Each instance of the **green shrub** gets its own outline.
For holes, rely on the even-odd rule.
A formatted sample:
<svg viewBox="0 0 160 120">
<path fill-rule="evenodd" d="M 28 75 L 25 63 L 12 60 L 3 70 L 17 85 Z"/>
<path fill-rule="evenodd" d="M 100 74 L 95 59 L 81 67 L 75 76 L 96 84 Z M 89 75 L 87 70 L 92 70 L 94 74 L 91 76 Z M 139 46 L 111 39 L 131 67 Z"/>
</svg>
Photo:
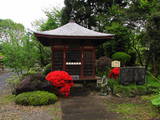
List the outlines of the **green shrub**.
<svg viewBox="0 0 160 120">
<path fill-rule="evenodd" d="M 124 52 L 117 52 L 112 55 L 112 59 L 115 60 L 121 61 L 122 64 L 126 64 L 125 63 L 130 61 L 131 57 L 131 56 Z"/>
<path fill-rule="evenodd" d="M 155 107 L 160 107 L 160 95 L 157 96 L 157 97 L 151 100 L 152 105 L 157 106 Z"/>
<path fill-rule="evenodd" d="M 38 106 L 43 105 L 54 104 L 57 100 L 57 96 L 55 94 L 44 91 L 36 91 L 32 92 L 25 92 L 16 96 L 15 101 L 16 104 L 25 105 L 29 105 Z"/>
<path fill-rule="evenodd" d="M 45 76 L 50 72 L 52 71 L 52 64 L 49 64 L 44 67 L 43 75 Z"/>
<path fill-rule="evenodd" d="M 156 78 L 150 73 L 146 73 L 148 74 L 147 77 L 146 81 L 147 81 L 145 85 L 146 85 L 148 93 L 156 93 L 156 94 L 160 92 L 160 81 Z"/>
<path fill-rule="evenodd" d="M 147 74 L 146 79 L 146 83 L 144 85 L 140 85 L 132 84 L 125 86 L 120 84 L 118 80 L 110 79 L 109 78 L 108 84 L 111 89 L 113 95 L 124 96 L 131 97 L 139 95 L 153 94 L 157 94 L 160 93 L 160 81 L 156 80 L 154 77 L 149 74 Z"/>
</svg>

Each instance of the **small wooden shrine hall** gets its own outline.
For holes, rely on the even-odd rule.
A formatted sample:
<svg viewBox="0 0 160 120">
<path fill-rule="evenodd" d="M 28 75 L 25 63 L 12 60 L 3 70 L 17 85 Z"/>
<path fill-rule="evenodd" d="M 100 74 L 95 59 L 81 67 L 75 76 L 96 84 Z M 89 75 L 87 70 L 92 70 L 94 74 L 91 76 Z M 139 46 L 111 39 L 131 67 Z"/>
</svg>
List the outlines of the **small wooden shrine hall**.
<svg viewBox="0 0 160 120">
<path fill-rule="evenodd" d="M 35 32 L 34 34 L 39 41 L 45 46 L 50 46 L 52 50 L 52 69 L 53 71 L 58 70 L 62 70 L 68 72 L 73 78 L 73 80 L 96 80 L 96 71 L 95 67 L 96 57 L 95 51 L 96 53 L 96 47 L 104 42 L 108 39 L 111 39 L 113 36 L 113 34 L 109 34 L 97 32 L 83 27 L 77 24 L 73 21 L 70 21 L 69 23 L 56 29 L 48 31 L 39 32 Z"/>
</svg>

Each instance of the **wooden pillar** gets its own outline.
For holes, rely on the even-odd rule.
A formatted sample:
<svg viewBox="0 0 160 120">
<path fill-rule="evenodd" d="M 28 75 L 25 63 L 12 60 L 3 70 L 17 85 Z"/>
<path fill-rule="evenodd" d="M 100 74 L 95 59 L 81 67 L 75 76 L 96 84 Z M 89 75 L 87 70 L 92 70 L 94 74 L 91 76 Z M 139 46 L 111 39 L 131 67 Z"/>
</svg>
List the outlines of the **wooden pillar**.
<svg viewBox="0 0 160 120">
<path fill-rule="evenodd" d="M 82 77 L 84 77 L 83 70 L 84 66 L 83 57 L 83 52 L 84 54 L 83 50 L 83 46 L 80 48 L 81 52 L 81 66 L 80 70 L 81 68 L 80 73 L 80 77 L 84 78 Z"/>
<path fill-rule="evenodd" d="M 64 44 L 63 57 L 63 70 L 66 71 L 66 53 L 67 49 L 65 45 Z"/>
<path fill-rule="evenodd" d="M 95 79 L 96 75 L 96 48 L 94 46 L 93 51 L 93 76 Z"/>
<path fill-rule="evenodd" d="M 53 61 L 54 61 L 53 57 L 54 51 L 54 47 L 52 45 L 51 49 L 52 53 L 51 57 L 52 61 L 51 63 L 52 65 L 52 72 L 53 70 Z"/>
</svg>

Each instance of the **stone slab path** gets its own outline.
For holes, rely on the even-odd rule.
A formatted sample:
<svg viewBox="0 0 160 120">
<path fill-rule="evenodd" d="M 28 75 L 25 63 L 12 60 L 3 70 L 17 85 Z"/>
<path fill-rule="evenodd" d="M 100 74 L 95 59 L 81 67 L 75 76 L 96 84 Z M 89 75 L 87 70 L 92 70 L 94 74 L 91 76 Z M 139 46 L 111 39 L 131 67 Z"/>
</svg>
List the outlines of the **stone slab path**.
<svg viewBox="0 0 160 120">
<path fill-rule="evenodd" d="M 62 99 L 61 104 L 63 114 L 62 115 L 62 119 L 65 120 L 117 120 L 115 114 L 113 114 L 107 111 L 104 104 L 103 103 L 101 98 L 100 100 L 98 96 L 96 96 L 88 95 L 87 89 L 85 92 L 85 90 L 82 86 L 81 88 L 74 89 L 74 92 L 78 92 L 76 93 L 78 94 L 74 93 L 71 98 Z M 86 96 L 85 94 L 86 92 Z"/>
</svg>

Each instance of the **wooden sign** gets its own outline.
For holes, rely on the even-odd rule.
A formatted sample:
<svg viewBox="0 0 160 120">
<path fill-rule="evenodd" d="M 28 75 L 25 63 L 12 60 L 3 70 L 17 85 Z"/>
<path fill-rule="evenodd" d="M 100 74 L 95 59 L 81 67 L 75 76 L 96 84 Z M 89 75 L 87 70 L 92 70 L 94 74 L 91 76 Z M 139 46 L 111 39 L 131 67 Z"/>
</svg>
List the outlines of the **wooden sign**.
<svg viewBox="0 0 160 120">
<path fill-rule="evenodd" d="M 120 67 L 120 61 L 114 60 L 116 61 L 112 61 L 111 66 L 114 67 Z"/>
<path fill-rule="evenodd" d="M 79 75 L 72 75 L 72 79 L 75 80 L 79 80 Z"/>
</svg>

